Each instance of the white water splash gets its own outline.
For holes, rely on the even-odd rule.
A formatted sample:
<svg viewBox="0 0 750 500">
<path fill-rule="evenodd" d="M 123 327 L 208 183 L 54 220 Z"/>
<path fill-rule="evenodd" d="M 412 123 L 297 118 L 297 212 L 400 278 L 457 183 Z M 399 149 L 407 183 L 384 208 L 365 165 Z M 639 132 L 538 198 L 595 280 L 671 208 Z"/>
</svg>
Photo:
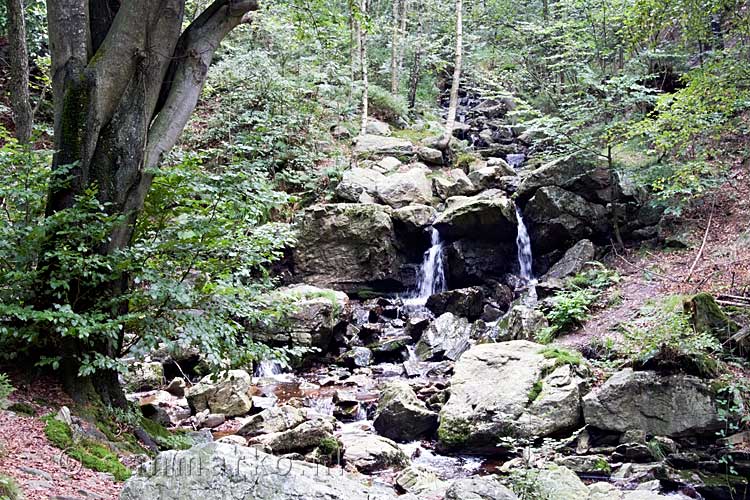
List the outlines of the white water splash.
<svg viewBox="0 0 750 500">
<path fill-rule="evenodd" d="M 442 292 L 446 290 L 446 283 L 444 266 L 443 262 L 444 258 L 444 251 L 443 244 L 438 230 L 432 227 L 431 240 L 431 247 L 425 252 L 418 280 L 418 289 L 408 298 L 404 302 L 407 307 L 417 307 L 424 306 L 430 296 Z"/>
<path fill-rule="evenodd" d="M 533 260 L 530 238 L 520 210 L 516 205 L 516 213 L 518 226 L 516 244 L 517 242 L 517 253 L 520 270 L 520 276 L 525 282 L 530 283 L 534 280 L 532 268 Z"/>
<path fill-rule="evenodd" d="M 279 362 L 271 360 L 262 360 L 255 369 L 254 377 L 263 378 L 274 378 L 279 375 L 283 374 L 283 370 L 281 365 Z"/>
</svg>

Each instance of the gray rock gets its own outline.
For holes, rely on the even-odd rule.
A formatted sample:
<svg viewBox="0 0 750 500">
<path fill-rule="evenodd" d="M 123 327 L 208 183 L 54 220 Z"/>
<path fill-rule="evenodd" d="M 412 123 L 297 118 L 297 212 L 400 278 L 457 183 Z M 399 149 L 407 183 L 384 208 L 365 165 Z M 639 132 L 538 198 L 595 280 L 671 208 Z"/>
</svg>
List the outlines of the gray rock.
<svg viewBox="0 0 750 500">
<path fill-rule="evenodd" d="M 452 484 L 448 489 L 445 496 L 445 500 L 519 500 L 515 494 L 496 479 L 489 477 L 475 477 L 473 478 L 459 479 Z"/>
<path fill-rule="evenodd" d="M 396 485 L 404 491 L 416 495 L 435 496 L 442 496 L 441 493 L 447 488 L 448 483 L 439 479 L 437 475 L 426 469 L 416 466 L 409 466 L 403 470 L 396 476 L 395 481 Z"/>
<path fill-rule="evenodd" d="M 579 500 L 586 499 L 589 494 L 589 490 L 573 471 L 567 468 L 553 465 L 548 468 L 540 470 L 533 481 L 534 488 L 539 498 L 547 500 Z"/>
<path fill-rule="evenodd" d="M 595 247 L 591 241 L 585 239 L 580 241 L 566 252 L 562 258 L 552 266 L 552 268 L 544 275 L 543 280 L 556 279 L 561 279 L 572 276 L 582 271 L 586 265 L 594 260 L 595 254 Z"/>
<path fill-rule="evenodd" d="M 474 171 L 469 174 L 469 178 L 473 184 L 473 185 L 482 190 L 499 188 L 503 188 L 508 182 L 503 180 L 506 177 L 515 177 L 516 175 L 514 170 L 505 164 L 504 166 L 488 166 Z"/>
<path fill-rule="evenodd" d="M 467 318 L 472 321 L 478 319 L 482 314 L 484 298 L 484 294 L 481 288 L 477 287 L 468 287 L 470 288 L 457 289 L 444 292 L 431 296 L 427 301 L 426 306 L 431 312 L 437 316 L 449 312 L 457 316 Z"/>
<path fill-rule="evenodd" d="M 418 158 L 426 163 L 436 165 L 443 165 L 443 156 L 441 151 L 428 147 L 421 146 L 417 148 L 417 154 Z"/>
<path fill-rule="evenodd" d="M 294 251 L 295 270 L 297 277 L 305 282 L 350 293 L 366 288 L 371 288 L 373 283 L 399 278 L 400 267 L 405 263 L 405 259 L 398 251 L 390 207 L 378 205 L 343 204 L 315 205 L 301 213 L 297 222 L 298 243 Z"/>
<path fill-rule="evenodd" d="M 377 162 L 377 167 L 381 173 L 390 173 L 398 169 L 403 163 L 398 159 L 394 157 L 389 156 L 383 158 Z"/>
<path fill-rule="evenodd" d="M 412 232 L 422 232 L 425 228 L 429 227 L 437 215 L 437 211 L 432 206 L 418 204 L 414 204 L 395 210 L 392 217 L 394 222 L 402 225 Z"/>
<path fill-rule="evenodd" d="M 128 366 L 128 371 L 124 374 L 125 386 L 129 392 L 137 392 L 158 389 L 164 384 L 164 373 L 162 364 L 158 362 L 136 362 Z"/>
<path fill-rule="evenodd" d="M 396 381 L 385 386 L 380 395 L 378 405 L 373 424 L 378 433 L 390 439 L 403 442 L 415 440 L 430 434 L 437 428 L 438 416 L 435 412 L 430 411 L 418 397 L 407 383 L 403 381 Z"/>
<path fill-rule="evenodd" d="M 442 446 L 449 449 L 492 453 L 497 452 L 496 446 L 502 437 L 540 438 L 575 427 L 580 423 L 580 404 L 582 380 L 566 365 L 550 371 L 554 366 L 554 360 L 548 360 L 541 354 L 542 346 L 528 341 L 511 341 L 494 344 L 477 345 L 466 352 L 456 364 L 451 383 L 450 397 L 440 412 L 439 440 Z"/>
<path fill-rule="evenodd" d="M 261 445 L 264 449 L 276 454 L 281 454 L 297 452 L 305 452 L 313 449 L 319 446 L 323 440 L 333 440 L 333 434 L 334 428 L 331 419 L 319 417 L 317 417 L 287 430 L 266 434 L 261 434 L 248 439 L 248 445 L 253 446 Z"/>
<path fill-rule="evenodd" d="M 418 358 L 423 361 L 447 359 L 455 361 L 470 347 L 471 326 L 467 319 L 457 317 L 451 313 L 445 313 L 436 319 L 427 329 L 417 343 L 415 351 Z"/>
<path fill-rule="evenodd" d="M 598 193 L 603 193 L 604 198 L 608 197 L 609 187 L 609 173 L 606 168 L 593 167 L 583 164 L 574 158 L 562 158 L 543 165 L 526 176 L 519 187 L 518 194 L 520 199 L 525 200 L 534 195 L 537 190 L 544 187 L 555 186 L 592 199 L 597 197 Z"/>
<path fill-rule="evenodd" d="M 240 498 L 248 500 L 279 500 L 300 499 L 340 500 L 364 499 L 377 500 L 417 500 L 412 495 L 398 497 L 393 490 L 381 486 L 365 485 L 363 480 L 346 472 L 333 470 L 319 465 L 294 460 L 278 459 L 255 449 L 225 444 L 212 443 L 194 447 L 185 451 L 171 451 L 162 453 L 152 462 L 140 467 L 132 478 L 127 481 L 120 496 L 120 500 L 222 500 L 230 498 Z"/>
<path fill-rule="evenodd" d="M 378 196 L 385 204 L 395 208 L 401 208 L 413 204 L 429 205 L 432 200 L 432 187 L 430 181 L 427 177 L 425 171 L 420 168 L 413 168 L 406 172 L 393 174 L 386 177 L 378 184 L 377 191 Z"/>
<path fill-rule="evenodd" d="M 641 430 L 650 435 L 677 437 L 705 434 L 711 433 L 721 427 L 717 410 L 716 396 L 710 385 L 697 377 L 682 374 L 664 375 L 653 372 L 635 372 L 631 369 L 625 369 L 611 376 L 604 385 L 588 394 L 583 399 L 584 418 L 587 424 L 600 429 L 619 432 L 625 432 L 631 430 Z"/>
<path fill-rule="evenodd" d="M 506 340 L 529 340 L 534 341 L 542 330 L 549 326 L 545 315 L 540 311 L 524 305 L 516 305 L 510 309 L 507 320 L 507 333 L 500 332 L 500 338 Z"/>
<path fill-rule="evenodd" d="M 342 179 L 336 189 L 336 195 L 343 200 L 353 202 L 358 202 L 362 194 L 365 193 L 371 196 L 376 196 L 377 192 L 377 186 L 385 179 L 384 175 L 372 169 L 353 168 L 344 172 Z"/>
<path fill-rule="evenodd" d="M 386 438 L 364 432 L 342 434 L 339 439 L 344 449 L 343 459 L 345 463 L 354 466 L 359 472 L 370 473 L 388 469 L 401 469 L 408 465 L 408 459 L 396 443 Z"/>
<path fill-rule="evenodd" d="M 367 134 L 357 138 L 354 150 L 355 155 L 361 158 L 369 158 L 389 156 L 409 156 L 415 154 L 415 148 L 411 141 L 403 139 Z"/>
<path fill-rule="evenodd" d="M 453 169 L 445 176 L 438 175 L 433 178 L 433 191 L 440 199 L 445 200 L 452 197 L 459 196 L 466 196 L 475 194 L 478 190 L 466 174 L 461 169 Z"/>
<path fill-rule="evenodd" d="M 236 434 L 247 437 L 253 437 L 264 434 L 277 433 L 289 430 L 299 425 L 307 420 L 304 410 L 299 409 L 291 406 L 286 405 L 284 406 L 270 408 L 248 418 Z"/>
<path fill-rule="evenodd" d="M 284 318 L 276 322 L 270 321 L 255 332 L 256 339 L 269 344 L 278 345 L 289 345 L 327 349 L 331 341 L 334 328 L 340 323 L 348 320 L 350 312 L 349 299 L 346 293 L 307 285 L 293 285 L 274 292 L 272 296 L 272 300 L 289 304 L 292 309 Z"/>
<path fill-rule="evenodd" d="M 184 379 L 180 377 L 176 377 L 169 383 L 165 390 L 171 394 L 178 397 L 184 397 L 187 385 Z"/>
<path fill-rule="evenodd" d="M 245 370 L 231 370 L 227 373 L 207 375 L 197 384 L 187 390 L 186 397 L 191 407 L 196 413 L 208 409 L 213 413 L 220 413 L 230 416 L 239 416 L 248 413 L 252 407 L 252 402 L 248 393 L 252 385 L 252 377 Z"/>
<path fill-rule="evenodd" d="M 373 118 L 368 118 L 366 126 L 366 133 L 379 136 L 391 136 L 392 134 L 391 128 L 389 124 Z"/>
<path fill-rule="evenodd" d="M 373 360 L 373 352 L 369 348 L 363 347 L 355 347 L 342 355 L 341 360 L 346 364 L 353 368 L 360 367 L 366 367 L 372 364 Z"/>
<path fill-rule="evenodd" d="M 475 238 L 479 235 L 492 234 L 515 234 L 517 224 L 515 210 L 513 203 L 504 193 L 498 190 L 489 190 L 472 197 L 454 197 L 447 200 L 448 207 L 435 222 L 435 226 L 445 238 L 456 239 L 466 237 Z"/>
</svg>

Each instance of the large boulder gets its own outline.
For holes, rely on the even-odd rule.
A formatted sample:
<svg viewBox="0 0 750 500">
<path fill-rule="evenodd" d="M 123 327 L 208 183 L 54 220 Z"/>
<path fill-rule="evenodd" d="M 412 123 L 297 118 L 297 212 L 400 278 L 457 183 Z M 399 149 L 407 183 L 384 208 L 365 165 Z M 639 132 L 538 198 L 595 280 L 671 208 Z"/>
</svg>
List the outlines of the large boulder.
<svg viewBox="0 0 750 500">
<path fill-rule="evenodd" d="M 247 500 L 284 500 L 293 499 L 347 500 L 363 498 L 374 500 L 416 500 L 412 495 L 397 496 L 395 491 L 382 486 L 367 484 L 360 478 L 347 472 L 330 470 L 320 465 L 293 460 L 280 460 L 256 449 L 220 443 L 210 443 L 197 446 L 185 451 L 168 451 L 157 456 L 155 460 L 140 467 L 132 478 L 127 481 L 120 496 L 121 500 L 222 500 L 230 498 L 241 498 Z"/>
<path fill-rule="evenodd" d="M 327 418 L 317 417 L 311 420 L 305 421 L 294 427 L 282 431 L 265 434 L 261 434 L 249 439 L 249 445 L 261 446 L 266 450 L 276 454 L 282 454 L 296 452 L 302 453 L 313 449 L 327 442 L 331 442 L 334 439 L 333 434 L 334 429 L 332 421 Z"/>
<path fill-rule="evenodd" d="M 415 147 L 409 140 L 370 134 L 366 134 L 357 138 L 356 145 L 354 149 L 355 155 L 361 158 L 372 158 L 388 156 L 410 156 L 415 154 Z"/>
<path fill-rule="evenodd" d="M 489 278 L 493 277 L 500 279 L 504 274 L 517 271 L 517 252 L 514 233 L 505 235 L 506 241 L 493 241 L 481 238 L 504 236 L 500 234 L 475 234 L 446 245 L 446 268 L 448 275 L 448 281 L 452 287 L 468 287 L 489 282 Z"/>
<path fill-rule="evenodd" d="M 706 382 L 696 377 L 682 374 L 665 375 L 649 371 L 635 371 L 626 368 L 610 377 L 604 385 L 588 394 L 583 399 L 584 418 L 588 425 L 604 430 L 624 433 L 631 430 L 638 430 L 650 435 L 676 437 L 706 434 L 712 433 L 721 427 L 717 406 L 716 395 L 712 387 Z"/>
<path fill-rule="evenodd" d="M 408 458 L 395 442 L 389 439 L 362 431 L 343 434 L 338 438 L 344 448 L 343 459 L 345 463 L 353 466 L 362 473 L 370 473 L 388 469 L 402 469 L 408 465 Z"/>
<path fill-rule="evenodd" d="M 449 399 L 441 410 L 438 434 L 441 445 L 450 450 L 469 450 L 479 453 L 493 454 L 500 451 L 497 447 L 503 437 L 541 438 L 576 427 L 580 422 L 580 403 L 583 381 L 567 364 L 555 369 L 555 361 L 545 357 L 542 353 L 543 346 L 527 341 L 511 341 L 494 344 L 477 345 L 465 353 L 456 364 Z"/>
<path fill-rule="evenodd" d="M 344 172 L 342 179 L 336 189 L 336 195 L 343 200 L 350 202 L 356 202 L 360 201 L 362 194 L 365 193 L 374 198 L 377 194 L 377 186 L 384 181 L 385 177 L 384 175 L 372 169 L 353 168 Z"/>
<path fill-rule="evenodd" d="M 525 176 L 518 189 L 519 199 L 526 200 L 532 197 L 539 188 L 554 186 L 565 189 L 580 195 L 591 201 L 605 202 L 609 200 L 609 173 L 606 168 L 587 165 L 571 157 L 555 160 L 540 167 Z"/>
<path fill-rule="evenodd" d="M 283 432 L 291 429 L 301 424 L 307 420 L 306 414 L 303 410 L 287 405 L 269 408 L 245 420 L 242 426 L 237 432 L 238 435 L 250 438 L 260 435 Z"/>
<path fill-rule="evenodd" d="M 131 392 L 136 392 L 156 389 L 160 387 L 164 384 L 164 374 L 163 365 L 159 362 L 136 362 L 128 366 L 128 370 L 123 377 L 125 381 L 125 388 Z"/>
<path fill-rule="evenodd" d="M 378 184 L 377 193 L 379 198 L 386 204 L 395 208 L 401 208 L 413 204 L 429 205 L 432 200 L 432 189 L 430 181 L 427 177 L 424 169 L 416 167 L 402 173 L 398 173 L 387 176 Z"/>
<path fill-rule="evenodd" d="M 456 480 L 448 489 L 445 496 L 445 500 L 519 500 L 515 494 L 496 479 L 489 477 L 474 477 Z"/>
<path fill-rule="evenodd" d="M 584 239 L 575 244 L 572 248 L 568 249 L 562 258 L 552 266 L 552 268 L 544 275 L 543 280 L 560 279 L 566 278 L 574 275 L 582 271 L 586 265 L 594 260 L 595 256 L 595 247 L 591 241 Z"/>
<path fill-rule="evenodd" d="M 192 410 L 197 413 L 208 409 L 212 413 L 230 416 L 238 416 L 246 414 L 252 409 L 252 401 L 249 394 L 252 384 L 252 376 L 244 370 L 231 370 L 218 374 L 212 374 L 205 377 L 197 384 L 189 388 L 186 392 L 186 398 Z"/>
<path fill-rule="evenodd" d="M 453 240 L 466 237 L 497 241 L 514 240 L 516 236 L 517 221 L 513 202 L 500 190 L 487 190 L 475 196 L 469 197 L 454 197 L 447 200 L 448 207 L 435 222 L 434 225 L 444 237 Z"/>
<path fill-rule="evenodd" d="M 396 381 L 387 385 L 381 392 L 373 424 L 378 433 L 390 439 L 403 442 L 415 440 L 430 434 L 437 428 L 438 416 L 435 412 L 430 411 L 405 381 Z"/>
<path fill-rule="evenodd" d="M 458 316 L 467 318 L 472 321 L 478 319 L 483 313 L 484 293 L 480 287 L 469 287 L 442 292 L 429 297 L 426 303 L 426 307 L 434 314 L 438 316 L 448 312 Z"/>
<path fill-rule="evenodd" d="M 366 133 L 368 134 L 382 136 L 391 136 L 392 134 L 391 128 L 389 124 L 373 118 L 368 118 L 366 126 Z"/>
<path fill-rule="evenodd" d="M 583 500 L 587 499 L 589 495 L 589 491 L 587 487 L 575 473 L 568 468 L 552 465 L 545 469 L 539 470 L 532 480 L 533 488 L 536 495 L 534 498 L 539 498 L 545 500 Z"/>
<path fill-rule="evenodd" d="M 539 189 L 524 209 L 524 218 L 528 226 L 534 249 L 543 253 L 554 249 L 567 248 L 582 239 L 605 235 L 608 229 L 607 214 L 605 207 L 590 202 L 578 195 L 560 188 L 552 186 Z"/>
<path fill-rule="evenodd" d="M 367 288 L 386 289 L 400 288 L 399 273 L 404 260 L 397 248 L 393 223 L 391 217 L 392 209 L 386 206 L 370 204 L 333 204 L 312 206 L 300 214 L 297 223 L 298 243 L 294 252 L 295 273 L 298 278 L 315 285 L 351 293 Z"/>
<path fill-rule="evenodd" d="M 548 322 L 544 314 L 539 310 L 520 304 L 511 308 L 505 322 L 501 322 L 499 326 L 506 326 L 505 330 L 499 332 L 500 338 L 504 340 L 535 340 L 542 331 L 549 326 Z"/>
<path fill-rule="evenodd" d="M 459 196 L 466 196 L 475 194 L 478 190 L 471 181 L 464 171 L 460 169 L 453 169 L 444 176 L 440 175 L 433 177 L 433 189 L 435 193 L 440 199 L 445 200 L 452 197 Z"/>
<path fill-rule="evenodd" d="M 451 313 L 444 313 L 433 322 L 422 335 L 415 348 L 416 355 L 421 361 L 439 360 L 446 359 L 456 361 L 471 346 L 471 326 L 467 319 L 458 317 Z"/>
<path fill-rule="evenodd" d="M 284 318 L 269 322 L 254 333 L 256 339 L 269 344 L 278 345 L 289 345 L 327 349 L 331 341 L 335 327 L 348 319 L 350 314 L 349 299 L 345 293 L 329 289 L 324 289 L 308 285 L 295 285 L 281 289 L 273 294 L 273 299 L 290 305 L 292 309 Z"/>
<path fill-rule="evenodd" d="M 472 171 L 468 176 L 471 182 L 478 188 L 483 190 L 500 188 L 498 189 L 503 189 L 508 185 L 507 177 L 516 177 L 515 171 L 506 164 L 496 166 L 488 166 Z"/>
</svg>

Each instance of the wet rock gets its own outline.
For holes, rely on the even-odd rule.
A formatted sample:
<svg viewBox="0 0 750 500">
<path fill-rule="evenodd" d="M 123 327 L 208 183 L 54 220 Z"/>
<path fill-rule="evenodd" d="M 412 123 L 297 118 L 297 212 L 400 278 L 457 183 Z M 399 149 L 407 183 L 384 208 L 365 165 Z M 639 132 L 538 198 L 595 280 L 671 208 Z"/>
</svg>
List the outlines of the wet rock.
<svg viewBox="0 0 750 500">
<path fill-rule="evenodd" d="M 515 229 L 510 233 L 479 233 L 454 242 L 446 246 L 446 263 L 448 275 L 448 281 L 452 286 L 457 288 L 473 286 L 479 283 L 491 282 L 509 272 L 513 271 L 517 266 L 517 252 L 515 242 Z M 506 240 L 502 241 L 492 240 L 492 238 L 505 236 Z M 480 236 L 487 239 L 476 239 Z"/>
<path fill-rule="evenodd" d="M 276 433 L 286 431 L 295 427 L 307 420 L 305 413 L 302 409 L 297 408 L 287 405 L 270 408 L 248 418 L 236 434 L 247 437 L 253 437 L 264 434 Z"/>
<path fill-rule="evenodd" d="M 503 437 L 539 438 L 574 428 L 580 424 L 580 401 L 583 381 L 567 364 L 554 369 L 555 360 L 549 360 L 541 353 L 543 346 L 527 341 L 512 341 L 493 344 L 477 345 L 465 353 L 456 364 L 451 383 L 450 396 L 440 413 L 439 440 L 442 447 L 451 450 L 493 454 L 500 452 L 497 445 Z"/>
<path fill-rule="evenodd" d="M 406 172 L 393 174 L 385 177 L 383 181 L 378 184 L 377 191 L 378 196 L 385 204 L 395 208 L 401 208 L 409 205 L 416 204 L 429 205 L 432 201 L 432 187 L 429 179 L 427 178 L 425 170 L 418 168 L 413 168 Z"/>
<path fill-rule="evenodd" d="M 348 351 L 342 355 L 342 362 L 351 368 L 364 367 L 371 365 L 373 361 L 373 352 L 369 349 L 365 347 L 354 347 L 352 350 Z"/>
<path fill-rule="evenodd" d="M 335 393 L 333 398 L 334 408 L 333 416 L 342 421 L 352 421 L 357 420 L 361 409 L 361 405 L 355 393 L 351 391 L 344 391 L 340 390 Z"/>
<path fill-rule="evenodd" d="M 420 400 L 411 388 L 407 382 L 397 381 L 388 384 L 381 392 L 373 424 L 378 433 L 390 439 L 403 442 L 412 441 L 431 434 L 437 427 L 438 415 L 427 409 L 426 405 Z"/>
<path fill-rule="evenodd" d="M 447 291 L 432 296 L 427 300 L 426 307 L 437 316 L 439 316 L 447 312 L 451 313 L 457 316 L 467 318 L 471 321 L 478 319 L 482 314 L 484 298 L 484 294 L 481 288 L 477 287 L 466 288 Z"/>
<path fill-rule="evenodd" d="M 635 372 L 631 369 L 625 369 L 611 376 L 604 385 L 585 396 L 583 400 L 584 417 L 587 424 L 603 430 L 624 432 L 635 429 L 643 431 L 647 434 L 674 437 L 686 436 L 711 433 L 721 427 L 718 417 L 715 393 L 709 384 L 694 376 L 678 374 L 672 375 L 661 375 L 655 372 Z"/>
<path fill-rule="evenodd" d="M 395 481 L 396 485 L 403 491 L 419 496 L 442 496 L 440 492 L 444 491 L 447 487 L 448 483 L 439 479 L 435 474 L 428 470 L 417 466 L 409 466 L 403 470 L 396 476 Z"/>
<path fill-rule="evenodd" d="M 335 327 L 341 322 L 348 320 L 350 313 L 348 296 L 343 292 L 306 285 L 295 285 L 278 290 L 272 297 L 276 300 L 292 304 L 292 311 L 287 314 L 285 318 L 275 323 L 269 323 L 255 333 L 256 339 L 272 345 L 288 345 L 308 347 L 317 347 L 325 350 L 330 345 Z"/>
<path fill-rule="evenodd" d="M 311 450 L 319 446 L 322 441 L 333 439 L 333 433 L 334 429 L 333 424 L 329 418 L 317 417 L 284 431 L 258 435 L 248 439 L 249 446 L 254 446 L 258 445 L 274 454 L 281 454 L 295 452 L 303 452 Z"/>
<path fill-rule="evenodd" d="M 581 240 L 606 233 L 608 229 L 607 213 L 604 206 L 591 203 L 578 195 L 557 187 L 545 187 L 539 189 L 524 209 L 524 217 L 529 227 L 534 249 L 542 253 L 567 247 Z"/>
<path fill-rule="evenodd" d="M 220 413 L 230 416 L 239 416 L 248 413 L 252 407 L 252 402 L 248 393 L 252 385 L 252 377 L 245 370 L 231 370 L 227 373 L 207 375 L 196 385 L 187 389 L 186 396 L 192 410 L 198 412 L 208 409 L 213 413 Z"/>
<path fill-rule="evenodd" d="M 454 482 L 448 489 L 445 496 L 445 500 L 519 500 L 515 494 L 496 479 L 489 477 L 476 477 L 474 478 L 460 479 Z"/>
<path fill-rule="evenodd" d="M 298 242 L 294 254 L 296 277 L 319 286 L 354 293 L 362 289 L 369 289 L 386 286 L 390 282 L 398 282 L 400 268 L 405 262 L 397 249 L 394 227 L 391 219 L 392 209 L 381 205 L 333 204 L 312 206 L 301 213 L 297 222 Z"/>
<path fill-rule="evenodd" d="M 588 166 L 573 158 L 563 158 L 546 164 L 533 171 L 524 178 L 518 190 L 519 199 L 525 200 L 530 199 L 540 188 L 555 186 L 588 198 L 595 201 L 609 201 L 609 172 L 604 168 Z"/>
<path fill-rule="evenodd" d="M 353 466 L 362 473 L 371 473 L 387 469 L 401 469 L 408 465 L 408 459 L 396 443 L 386 438 L 364 432 L 342 434 L 339 439 L 343 446 L 344 450 L 343 458 L 345 463 Z"/>
<path fill-rule="evenodd" d="M 343 200 L 351 202 L 356 202 L 360 200 L 360 196 L 365 193 L 373 197 L 377 195 L 377 186 L 385 180 L 384 175 L 372 169 L 353 168 L 344 172 L 342 179 L 336 189 L 336 195 Z"/>
<path fill-rule="evenodd" d="M 524 305 L 517 305 L 511 308 L 507 320 L 507 333 L 500 331 L 499 338 L 506 340 L 535 340 L 542 331 L 549 326 L 546 318 L 542 312 Z"/>
<path fill-rule="evenodd" d="M 436 319 L 426 330 L 416 345 L 415 351 L 418 358 L 423 361 L 447 359 L 455 361 L 470 347 L 471 326 L 466 319 L 457 317 L 451 313 L 445 313 Z"/>
<path fill-rule="evenodd" d="M 404 139 L 367 134 L 357 138 L 354 150 L 355 155 L 361 158 L 374 158 L 386 156 L 412 156 L 415 152 L 415 148 L 411 141 Z"/>
<path fill-rule="evenodd" d="M 412 344 L 412 338 L 408 335 L 398 335 L 400 336 L 382 339 L 377 342 L 370 345 L 375 358 L 378 362 L 383 362 L 402 361 L 408 357 L 407 350 L 407 346 Z"/>
<path fill-rule="evenodd" d="M 154 461 L 138 469 L 133 477 L 127 481 L 121 494 L 121 500 L 221 500 L 229 498 L 239 498 L 275 500 L 319 498 L 329 500 L 345 500 L 369 498 L 375 500 L 417 500 L 411 495 L 398 497 L 394 491 L 383 486 L 365 485 L 360 478 L 341 471 L 330 470 L 320 465 L 288 460 L 280 462 L 276 458 L 254 449 L 226 444 L 212 443 L 194 447 L 185 451 L 171 451 L 160 454 Z M 173 464 L 184 464 L 180 468 Z"/>
<path fill-rule="evenodd" d="M 567 251 L 562 258 L 556 263 L 552 267 L 541 280 L 558 279 L 563 279 L 574 275 L 582 271 L 586 265 L 594 260 L 595 256 L 595 248 L 592 242 L 584 239 L 580 241 Z"/>
<path fill-rule="evenodd" d="M 124 376 L 126 390 L 130 392 L 137 392 L 158 389 L 164 384 L 164 371 L 161 363 L 157 362 L 136 362 L 128 366 L 128 370 Z"/>
<path fill-rule="evenodd" d="M 516 225 L 516 217 L 513 202 L 502 192 L 498 190 L 489 190 L 472 197 L 454 197 L 447 200 L 447 209 L 439 216 L 434 225 L 446 239 L 459 239 L 465 237 L 476 238 L 479 234 L 489 239 L 506 237 L 511 233 L 515 239 Z"/>
</svg>

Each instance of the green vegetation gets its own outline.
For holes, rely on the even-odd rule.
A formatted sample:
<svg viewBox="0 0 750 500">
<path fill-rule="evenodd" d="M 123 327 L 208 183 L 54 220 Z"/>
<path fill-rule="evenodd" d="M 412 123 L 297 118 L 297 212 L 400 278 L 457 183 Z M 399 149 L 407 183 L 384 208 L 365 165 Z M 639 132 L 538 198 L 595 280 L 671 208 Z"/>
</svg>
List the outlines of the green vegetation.
<svg viewBox="0 0 750 500">
<path fill-rule="evenodd" d="M 551 346 L 547 346 L 539 352 L 546 358 L 555 360 L 555 366 L 569 365 L 574 366 L 580 366 L 583 361 L 581 354 L 578 352 L 559 347 Z"/>
<path fill-rule="evenodd" d="M 541 393 L 543 389 L 543 381 L 539 380 L 534 383 L 534 384 L 528 394 L 528 403 L 532 403 L 537 400 Z"/>
<path fill-rule="evenodd" d="M 45 426 L 44 432 L 47 438 L 53 445 L 62 450 L 72 458 L 80 462 L 85 467 L 96 471 L 110 473 L 119 481 L 124 481 L 130 477 L 131 471 L 120 462 L 116 453 L 103 444 L 86 438 L 74 440 L 72 431 L 68 425 L 51 415 L 44 418 Z"/>
<path fill-rule="evenodd" d="M 4 474 L 0 473 L 0 500 L 21 500 L 24 498 L 20 488 L 17 484 L 14 479 Z"/>
<path fill-rule="evenodd" d="M 15 390 L 10 381 L 9 377 L 4 373 L 0 373 L 0 409 L 5 409 L 8 405 L 8 398 L 13 391 Z"/>
<path fill-rule="evenodd" d="M 182 450 L 192 447 L 195 443 L 190 437 L 184 434 L 184 431 L 171 432 L 158 423 L 142 416 L 140 424 L 143 428 L 162 450 L 167 450 L 171 449 Z"/>
</svg>

